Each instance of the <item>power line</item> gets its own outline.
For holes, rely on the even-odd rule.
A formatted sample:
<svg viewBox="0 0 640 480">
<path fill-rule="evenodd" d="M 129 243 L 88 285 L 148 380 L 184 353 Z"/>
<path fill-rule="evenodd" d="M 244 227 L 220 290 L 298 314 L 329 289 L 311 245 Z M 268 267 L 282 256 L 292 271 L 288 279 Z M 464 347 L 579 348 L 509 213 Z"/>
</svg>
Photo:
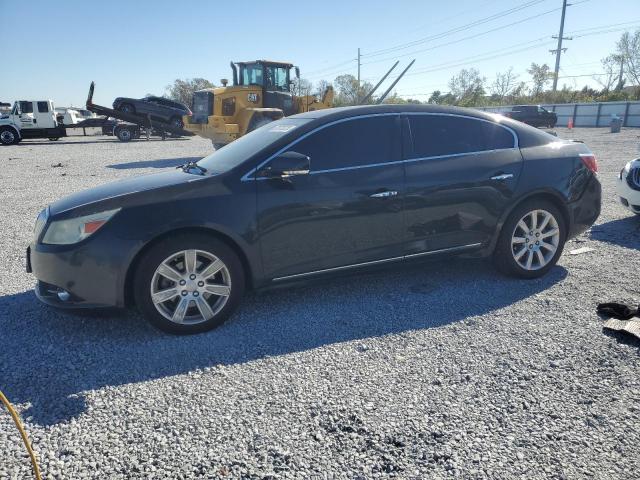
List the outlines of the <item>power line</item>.
<svg viewBox="0 0 640 480">
<path fill-rule="evenodd" d="M 492 15 L 446 31 L 441 33 L 424 37 L 420 39 L 379 50 L 368 53 L 362 56 L 369 57 L 377 56 L 412 47 L 424 43 L 451 35 L 475 26 L 481 25 L 530 7 L 541 3 L 548 0 L 530 0 L 521 5 L 497 13 Z"/>
<path fill-rule="evenodd" d="M 548 14 L 559 10 L 562 8 L 556 8 L 538 14 L 527 17 L 518 21 L 503 25 L 481 32 L 455 40 L 432 46 L 431 47 L 414 51 L 404 54 L 398 55 L 392 58 L 398 58 L 434 50 L 442 47 L 451 45 L 469 40 L 513 26 Z M 389 58 L 382 59 L 364 63 L 364 65 L 368 64 L 377 63 L 383 61 L 388 61 L 391 59 Z"/>
</svg>

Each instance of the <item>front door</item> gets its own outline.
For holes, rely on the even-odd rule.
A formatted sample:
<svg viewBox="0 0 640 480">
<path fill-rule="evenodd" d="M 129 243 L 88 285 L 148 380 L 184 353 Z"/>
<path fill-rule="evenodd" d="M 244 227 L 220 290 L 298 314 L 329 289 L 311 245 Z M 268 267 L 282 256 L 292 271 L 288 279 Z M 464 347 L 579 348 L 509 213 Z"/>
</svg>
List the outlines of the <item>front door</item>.
<svg viewBox="0 0 640 480">
<path fill-rule="evenodd" d="M 402 256 L 404 245 L 402 202 L 404 186 L 404 174 L 401 156 L 400 120 L 398 114 L 355 118 L 339 121 L 321 128 L 297 141 L 284 150 L 297 152 L 311 157 L 310 174 L 291 177 L 286 181 L 271 179 L 257 179 L 258 224 L 265 275 L 270 278 L 279 278 L 344 267 Z"/>
<path fill-rule="evenodd" d="M 450 114 L 416 114 L 407 116 L 403 121 L 408 123 L 410 152 L 405 163 L 407 182 L 405 209 L 408 242 L 407 253 L 411 255 L 442 250 L 476 248 L 487 243 L 495 231 L 498 220 L 510 204 L 522 167 L 522 159 L 515 134 L 511 129 L 487 120 Z"/>
<path fill-rule="evenodd" d="M 17 123 L 21 129 L 29 129 L 40 128 L 37 123 L 34 113 L 34 102 L 30 101 L 20 101 L 16 103 L 18 107 L 17 112 Z"/>
</svg>

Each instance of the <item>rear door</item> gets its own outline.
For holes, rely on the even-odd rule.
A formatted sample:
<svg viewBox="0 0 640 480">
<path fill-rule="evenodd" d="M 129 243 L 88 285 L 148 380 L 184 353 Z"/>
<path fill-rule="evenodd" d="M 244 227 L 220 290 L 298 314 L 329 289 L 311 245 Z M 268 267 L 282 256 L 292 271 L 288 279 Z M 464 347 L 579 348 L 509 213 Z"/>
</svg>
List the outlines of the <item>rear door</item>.
<svg viewBox="0 0 640 480">
<path fill-rule="evenodd" d="M 517 143 L 517 137 L 514 131 L 497 123 L 481 119 L 450 114 L 409 114 L 405 118 L 408 134 L 409 154 L 405 165 L 407 181 L 405 208 L 405 219 L 408 237 L 407 254 L 415 254 L 452 249 L 476 249 L 489 241 L 496 228 L 499 217 L 510 204 L 522 167 L 522 159 Z"/>
<path fill-rule="evenodd" d="M 275 278 L 302 275 L 328 269 L 340 268 L 402 256 L 404 249 L 404 236 L 402 210 L 402 193 L 404 186 L 404 173 L 401 157 L 400 115 L 376 115 L 343 120 L 325 126 L 303 137 L 284 150 L 308 155 L 311 159 L 310 174 L 291 177 L 286 181 L 257 179 L 258 224 L 265 276 Z"/>
<path fill-rule="evenodd" d="M 51 104 L 51 108 L 48 101 L 37 101 L 36 104 L 36 110 L 34 113 L 36 124 L 38 128 L 49 129 L 55 128 L 57 125 L 55 114 Z"/>
</svg>

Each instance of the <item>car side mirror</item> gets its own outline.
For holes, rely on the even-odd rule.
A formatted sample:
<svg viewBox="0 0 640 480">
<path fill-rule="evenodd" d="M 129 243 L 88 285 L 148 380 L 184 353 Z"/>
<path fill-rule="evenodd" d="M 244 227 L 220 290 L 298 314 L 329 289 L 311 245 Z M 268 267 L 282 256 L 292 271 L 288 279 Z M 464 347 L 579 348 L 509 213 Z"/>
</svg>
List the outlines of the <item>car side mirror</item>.
<svg viewBox="0 0 640 480">
<path fill-rule="evenodd" d="M 294 176 L 310 174 L 310 157 L 306 155 L 293 151 L 287 151 L 273 158 L 261 173 L 261 176 L 269 178 L 283 178 L 285 179 Z"/>
</svg>

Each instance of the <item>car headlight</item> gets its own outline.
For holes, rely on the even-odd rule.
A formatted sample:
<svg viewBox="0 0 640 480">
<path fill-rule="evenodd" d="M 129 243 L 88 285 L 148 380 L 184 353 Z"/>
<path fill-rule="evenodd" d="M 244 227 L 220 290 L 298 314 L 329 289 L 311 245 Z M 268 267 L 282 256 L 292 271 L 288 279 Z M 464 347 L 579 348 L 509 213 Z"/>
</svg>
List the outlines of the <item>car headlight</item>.
<svg viewBox="0 0 640 480">
<path fill-rule="evenodd" d="M 49 214 L 49 208 L 47 207 L 39 213 L 35 223 L 33 233 L 34 237 L 34 241 L 37 242 L 47 222 Z"/>
<path fill-rule="evenodd" d="M 113 217 L 120 209 L 105 211 L 94 214 L 63 220 L 55 221 L 51 222 L 46 231 L 42 242 L 46 244 L 74 244 L 88 237 L 97 231 Z"/>
<path fill-rule="evenodd" d="M 622 179 L 627 177 L 631 168 L 633 161 L 629 161 L 620 172 L 619 178 Z"/>
</svg>

